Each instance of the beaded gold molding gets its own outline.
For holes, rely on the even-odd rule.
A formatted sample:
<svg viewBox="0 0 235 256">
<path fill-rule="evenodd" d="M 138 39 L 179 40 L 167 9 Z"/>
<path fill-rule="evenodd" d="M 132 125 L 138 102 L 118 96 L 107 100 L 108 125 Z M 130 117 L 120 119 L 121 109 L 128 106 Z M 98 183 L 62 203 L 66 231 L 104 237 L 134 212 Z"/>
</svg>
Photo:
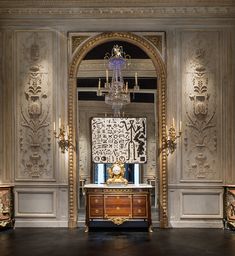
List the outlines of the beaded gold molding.
<svg viewBox="0 0 235 256">
<path fill-rule="evenodd" d="M 135 45 L 142 49 L 151 59 L 155 67 L 158 81 L 158 96 L 157 105 L 159 132 L 157 144 L 160 152 L 158 154 L 159 168 L 159 200 L 160 222 L 160 227 L 165 228 L 168 226 L 168 218 L 167 211 L 168 213 L 167 180 L 167 153 L 165 147 L 163 138 L 166 136 L 166 67 L 156 47 L 149 41 L 145 38 L 132 33 L 124 32 L 107 32 L 92 36 L 84 42 L 79 45 L 74 52 L 69 68 L 68 100 L 68 121 L 70 129 L 69 134 L 69 141 L 71 145 L 75 145 L 77 140 L 76 136 L 77 124 L 76 116 L 77 108 L 76 83 L 77 72 L 80 64 L 84 57 L 90 50 L 98 45 L 108 41 L 119 40 L 126 41 Z M 76 153 L 70 146 L 69 151 L 69 167 L 68 165 L 69 173 L 69 227 L 71 228 L 76 227 L 77 217 L 77 170 L 76 165 L 77 157 Z"/>
</svg>

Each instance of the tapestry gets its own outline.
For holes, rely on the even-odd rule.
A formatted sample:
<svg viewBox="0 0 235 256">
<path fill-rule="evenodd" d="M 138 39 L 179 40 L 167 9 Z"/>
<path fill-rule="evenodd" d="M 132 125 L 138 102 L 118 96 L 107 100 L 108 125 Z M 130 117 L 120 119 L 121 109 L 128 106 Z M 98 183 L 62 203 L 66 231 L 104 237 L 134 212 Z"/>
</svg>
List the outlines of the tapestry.
<svg viewBox="0 0 235 256">
<path fill-rule="evenodd" d="M 95 163 L 112 163 L 116 162 L 131 163 L 145 163 L 147 160 L 147 155 L 146 151 L 147 147 L 146 134 L 146 118 L 92 118 L 91 122 L 92 140 L 92 161 Z"/>
</svg>

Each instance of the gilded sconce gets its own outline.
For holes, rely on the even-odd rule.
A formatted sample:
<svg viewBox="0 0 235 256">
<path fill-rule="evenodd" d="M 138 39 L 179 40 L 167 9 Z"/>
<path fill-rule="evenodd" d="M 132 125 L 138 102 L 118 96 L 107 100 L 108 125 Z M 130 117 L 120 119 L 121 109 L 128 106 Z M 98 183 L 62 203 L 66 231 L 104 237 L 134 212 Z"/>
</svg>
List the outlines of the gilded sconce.
<svg viewBox="0 0 235 256">
<path fill-rule="evenodd" d="M 169 128 L 169 130 L 167 126 L 166 127 L 166 132 L 165 143 L 165 147 L 166 147 L 168 151 L 168 155 L 173 153 L 176 149 L 177 145 L 177 139 L 181 137 L 182 131 L 182 123 L 180 120 L 179 126 L 179 130 L 178 135 L 175 126 L 174 117 L 172 123 Z"/>
<path fill-rule="evenodd" d="M 69 128 L 67 125 L 67 132 L 65 129 L 65 125 L 61 125 L 61 120 L 59 117 L 59 132 L 57 136 L 57 134 L 55 125 L 55 121 L 54 124 L 54 134 L 55 138 L 59 141 L 57 141 L 60 148 L 61 149 L 61 153 L 65 153 L 65 151 L 69 151 L 68 150 L 71 145 L 73 149 L 74 148 L 73 144 L 70 143 L 68 139 L 69 137 Z"/>
</svg>

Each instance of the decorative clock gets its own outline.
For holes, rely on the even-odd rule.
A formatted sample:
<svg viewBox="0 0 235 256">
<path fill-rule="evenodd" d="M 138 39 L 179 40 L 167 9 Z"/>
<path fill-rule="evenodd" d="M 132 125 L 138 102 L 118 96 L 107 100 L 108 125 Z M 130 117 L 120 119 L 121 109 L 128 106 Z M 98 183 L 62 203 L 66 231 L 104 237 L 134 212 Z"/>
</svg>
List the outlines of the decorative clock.
<svg viewBox="0 0 235 256">
<path fill-rule="evenodd" d="M 109 184 L 128 184 L 128 181 L 124 178 L 125 168 L 123 163 L 116 162 L 118 163 L 114 163 L 109 169 L 108 167 L 109 178 L 106 183 Z"/>
</svg>

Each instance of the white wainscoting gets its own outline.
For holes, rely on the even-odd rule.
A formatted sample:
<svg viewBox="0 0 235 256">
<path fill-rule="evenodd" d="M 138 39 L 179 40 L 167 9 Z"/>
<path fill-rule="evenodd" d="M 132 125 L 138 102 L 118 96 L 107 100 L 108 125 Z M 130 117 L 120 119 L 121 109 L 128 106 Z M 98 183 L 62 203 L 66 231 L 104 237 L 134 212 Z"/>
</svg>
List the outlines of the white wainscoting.
<svg viewBox="0 0 235 256">
<path fill-rule="evenodd" d="M 180 196 L 180 203 L 181 207 L 180 212 L 180 218 L 183 219 L 206 219 L 204 218 L 215 219 L 222 218 L 223 216 L 223 192 L 220 190 L 215 191 L 217 190 L 212 191 L 204 190 L 196 191 L 198 190 L 182 190 Z"/>
<path fill-rule="evenodd" d="M 45 187 L 34 187 L 33 188 L 31 184 L 30 187 L 15 187 L 15 223 L 15 227 L 68 227 L 68 194 L 67 185 L 61 185 L 49 188 Z"/>
<path fill-rule="evenodd" d="M 175 228 L 223 228 L 223 188 L 198 188 L 193 187 L 191 188 L 170 188 L 169 193 L 169 226 Z"/>
<path fill-rule="evenodd" d="M 46 218 L 50 217 L 55 218 L 56 216 L 56 200 L 57 196 L 56 189 L 39 188 L 35 189 L 29 188 L 25 188 L 23 189 L 19 189 L 15 190 L 15 217 L 27 217 Z"/>
</svg>

